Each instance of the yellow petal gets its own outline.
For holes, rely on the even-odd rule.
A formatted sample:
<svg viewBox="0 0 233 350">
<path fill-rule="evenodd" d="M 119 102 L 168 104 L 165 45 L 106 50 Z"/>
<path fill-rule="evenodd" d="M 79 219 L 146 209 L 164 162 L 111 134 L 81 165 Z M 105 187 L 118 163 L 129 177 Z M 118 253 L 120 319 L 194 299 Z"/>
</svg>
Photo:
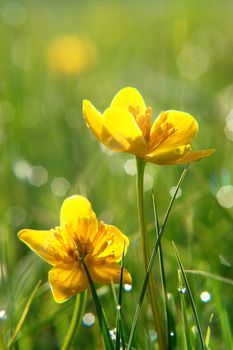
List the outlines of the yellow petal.
<svg viewBox="0 0 233 350">
<path fill-rule="evenodd" d="M 144 115 L 145 114 L 146 106 L 144 101 L 141 95 L 137 89 L 131 87 L 127 87 L 122 89 L 115 95 L 115 96 L 112 101 L 110 107 L 114 107 L 127 110 L 127 112 L 130 106 L 135 108 L 136 110 L 137 108 L 140 115 Z"/>
<path fill-rule="evenodd" d="M 144 157 L 145 160 L 152 163 L 162 165 L 170 164 L 174 164 L 185 155 L 189 153 L 191 149 L 191 145 L 183 145 L 183 146 L 167 149 L 169 148 L 159 149 L 161 148 L 156 149 L 153 153 L 149 154 Z"/>
<path fill-rule="evenodd" d="M 120 279 L 121 267 L 116 263 L 107 263 L 105 264 L 92 264 L 88 265 L 88 270 L 91 276 L 93 281 L 96 283 L 104 284 L 115 283 L 120 283 Z M 128 271 L 124 268 L 123 279 L 123 283 L 126 284 L 132 284 L 132 278 Z"/>
<path fill-rule="evenodd" d="M 170 163 L 173 164 L 184 164 L 200 160 L 213 154 L 216 151 L 213 149 L 206 149 L 208 150 L 204 150 L 193 152 L 192 152 L 179 159 L 179 160 L 174 163 Z"/>
<path fill-rule="evenodd" d="M 139 156 L 145 153 L 147 146 L 141 131 L 136 122 L 132 114 L 125 110 L 113 107 L 111 107 L 104 112 L 103 117 L 103 128 L 109 135 L 108 140 L 106 137 L 105 140 L 109 147 L 115 151 L 123 151 L 135 154 Z"/>
<path fill-rule="evenodd" d="M 112 225 L 107 225 L 101 222 L 99 226 L 99 230 L 93 240 L 94 251 L 92 255 L 95 256 L 94 260 L 98 261 L 113 262 L 118 262 L 122 260 L 123 250 L 125 255 L 129 244 L 129 240 L 127 236 L 126 236 L 116 227 Z"/>
<path fill-rule="evenodd" d="M 59 233 L 55 230 L 51 229 L 52 230 L 40 230 L 22 229 L 18 234 L 19 239 L 25 243 L 30 248 L 44 260 L 52 265 L 54 265 L 63 261 L 70 261 L 71 259 L 64 247 L 62 238 Z"/>
<path fill-rule="evenodd" d="M 99 226 L 99 230 L 94 239 L 93 242 L 94 249 L 93 254 L 96 258 L 97 262 L 103 260 L 107 262 L 118 262 L 122 260 L 123 250 L 125 255 L 129 244 L 129 238 L 123 234 L 118 228 L 112 225 L 107 225 L 101 222 Z"/>
<path fill-rule="evenodd" d="M 72 296 L 79 293 L 88 288 L 88 282 L 84 271 L 80 265 L 76 266 L 70 264 L 68 265 L 59 265 L 52 268 L 49 272 L 49 282 L 52 290 L 53 296 L 56 302 L 60 303 L 65 301 Z"/>
<path fill-rule="evenodd" d="M 92 209 L 90 202 L 84 197 L 79 195 L 74 195 L 70 197 L 64 200 L 64 201 L 61 208 L 60 217 L 61 226 L 69 225 L 72 224 L 72 228 L 75 232 L 77 230 L 77 226 L 80 219 L 84 219 L 91 220 L 91 225 L 93 226 L 93 230 L 97 229 L 98 222 L 97 224 L 96 216 Z"/>
<path fill-rule="evenodd" d="M 158 118 L 156 119 L 151 128 L 150 139 L 150 152 L 152 152 L 156 149 L 161 149 L 178 147 L 190 143 L 197 133 L 198 129 L 198 125 L 195 119 L 189 114 L 184 112 L 176 111 L 170 111 L 162 112 Z"/>
<path fill-rule="evenodd" d="M 87 123 L 87 124 L 91 129 L 94 134 L 97 138 L 97 139 L 101 140 L 102 122 L 102 116 L 100 112 L 92 105 L 90 101 L 86 100 L 84 100 L 83 103 L 83 115 Z"/>
</svg>

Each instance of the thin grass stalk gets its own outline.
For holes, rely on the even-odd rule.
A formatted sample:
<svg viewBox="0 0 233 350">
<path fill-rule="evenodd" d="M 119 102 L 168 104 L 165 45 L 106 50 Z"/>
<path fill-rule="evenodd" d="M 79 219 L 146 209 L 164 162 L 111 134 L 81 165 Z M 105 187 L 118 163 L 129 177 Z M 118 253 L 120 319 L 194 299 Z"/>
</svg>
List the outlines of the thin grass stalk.
<svg viewBox="0 0 233 350">
<path fill-rule="evenodd" d="M 175 252 L 179 267 L 181 271 L 182 276 L 189 298 L 191 306 L 195 320 L 199 337 L 202 350 L 206 350 L 204 339 L 203 337 L 200 323 L 196 308 L 192 294 L 189 284 L 188 280 L 184 271 L 183 266 L 176 247 L 174 242 L 172 242 L 173 246 Z"/>
<path fill-rule="evenodd" d="M 215 298 L 216 309 L 217 309 L 220 326 L 223 342 L 225 346 L 226 349 L 233 349 L 233 341 L 231 325 L 232 325 L 228 316 L 228 312 L 231 312 L 231 310 L 227 310 L 224 301 L 224 294 L 217 284 L 213 283 L 212 285 L 213 291 Z"/>
<path fill-rule="evenodd" d="M 25 320 L 30 308 L 32 302 L 37 291 L 41 284 L 41 280 L 39 280 L 29 297 L 22 314 L 18 322 L 14 332 L 9 341 L 8 342 L 7 347 L 9 350 L 14 343 L 19 333 L 20 332 Z"/>
<path fill-rule="evenodd" d="M 123 281 L 124 263 L 124 257 L 125 245 L 124 247 L 122 256 L 121 269 L 120 278 L 119 293 L 118 297 L 117 314 L 117 318 L 116 337 L 116 350 L 119 350 L 121 346 L 121 341 L 123 350 L 125 349 L 124 340 L 124 338 L 122 326 L 122 309 L 123 291 Z"/>
<path fill-rule="evenodd" d="M 210 317 L 209 322 L 206 333 L 205 340 L 205 344 L 207 349 L 211 349 L 209 347 L 211 332 L 211 326 L 212 320 L 214 316 L 213 312 Z"/>
<path fill-rule="evenodd" d="M 109 329 L 105 315 L 100 302 L 93 282 L 90 274 L 84 260 L 80 254 L 80 259 L 84 267 L 86 274 L 90 287 L 93 299 L 95 306 L 101 332 L 103 337 L 105 348 L 107 350 L 114 350 L 114 348 L 112 340 L 110 337 Z"/>
<path fill-rule="evenodd" d="M 187 309 L 185 300 L 185 296 L 183 292 L 182 293 L 183 287 L 182 278 L 180 272 L 180 270 L 178 270 L 178 280 L 180 292 L 181 307 L 183 319 L 184 327 L 184 331 L 185 329 L 184 335 L 186 347 L 187 350 L 192 350 L 192 345 L 190 331 L 188 321 L 187 313 Z"/>
<path fill-rule="evenodd" d="M 167 334 L 167 348 L 168 350 L 172 350 L 173 348 L 173 343 L 171 339 L 171 334 L 172 330 L 171 327 L 171 323 L 169 309 L 169 304 L 168 300 L 167 287 L 165 271 L 163 256 L 162 246 L 162 242 L 160 241 L 158 250 L 158 254 L 160 269 L 162 284 L 162 290 L 165 309 L 165 319 Z M 154 191 L 152 191 L 152 196 L 154 215 L 156 236 L 158 240 L 160 228 L 159 226 L 158 213 L 157 208 Z"/>
<path fill-rule="evenodd" d="M 149 260 L 150 253 L 149 251 L 147 233 L 147 228 L 145 212 L 144 203 L 144 178 L 145 162 L 139 158 L 136 157 L 137 175 L 137 180 L 136 184 L 137 190 L 137 199 L 138 215 L 142 246 L 145 270 L 147 271 Z M 148 286 L 149 298 L 150 302 L 156 330 L 158 335 L 158 342 L 160 350 L 166 350 L 166 340 L 165 331 L 163 325 L 163 320 L 161 316 L 161 313 L 158 302 L 159 298 L 158 291 L 156 288 L 154 280 L 151 278 L 149 281 Z"/>
<path fill-rule="evenodd" d="M 75 299 L 75 303 L 71 321 L 67 333 L 65 337 L 64 342 L 61 348 L 61 350 L 68 350 L 72 344 L 75 337 L 80 327 L 82 318 L 85 310 L 87 297 L 87 290 L 86 290 L 81 293 L 77 295 Z"/>
<path fill-rule="evenodd" d="M 204 271 L 200 270 L 186 270 L 186 269 L 184 270 L 187 275 L 187 273 L 191 274 L 203 276 L 214 280 L 228 284 L 233 285 L 233 279 L 228 278 L 224 277 L 223 277 L 219 275 Z"/>
<path fill-rule="evenodd" d="M 144 298 L 146 291 L 149 279 L 154 262 L 157 255 L 159 245 L 166 226 L 167 221 L 173 205 L 175 199 L 178 191 L 184 179 L 188 169 L 189 164 L 187 164 L 184 169 L 180 178 L 177 185 L 176 189 L 170 202 L 167 210 L 164 217 L 161 228 L 160 229 L 158 238 L 153 249 L 147 270 L 145 278 L 143 284 L 139 299 L 134 316 L 133 322 L 131 328 L 129 339 L 128 343 L 127 350 L 130 350 L 138 319 L 141 309 Z"/>
</svg>

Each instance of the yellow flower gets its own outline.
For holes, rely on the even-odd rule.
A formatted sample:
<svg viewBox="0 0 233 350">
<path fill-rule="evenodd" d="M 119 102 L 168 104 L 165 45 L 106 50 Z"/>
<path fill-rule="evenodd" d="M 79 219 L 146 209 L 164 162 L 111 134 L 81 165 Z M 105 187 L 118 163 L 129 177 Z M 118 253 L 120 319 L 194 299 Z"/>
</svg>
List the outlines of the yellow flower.
<svg viewBox="0 0 233 350">
<path fill-rule="evenodd" d="M 84 290 L 89 286 L 82 260 L 83 259 L 91 276 L 93 281 L 97 283 L 119 283 L 121 267 L 118 263 L 121 260 L 124 248 L 127 249 L 129 242 L 128 238 L 117 228 L 111 225 L 107 225 L 102 222 L 98 223 L 96 216 L 92 209 L 89 201 L 85 198 L 77 194 L 66 199 L 63 203 L 60 214 L 60 226 L 54 228 L 49 230 L 41 230 L 23 229 L 18 234 L 19 239 L 25 243 L 44 260 L 53 266 L 49 273 L 49 280 L 54 298 L 58 302 L 64 302 L 70 297 Z M 123 279 L 123 283 L 131 284 L 132 280 L 128 271 L 124 268 Z"/>
<path fill-rule="evenodd" d="M 95 51 L 92 45 L 88 42 L 79 38 L 74 35 L 69 35 L 65 36 L 58 36 L 52 40 L 48 47 L 47 56 L 48 64 L 51 69 L 52 70 L 59 73 L 63 73 L 69 75 L 73 75 L 78 74 L 83 71 L 87 68 L 92 64 L 96 57 Z"/>
<path fill-rule="evenodd" d="M 172 110 L 161 113 L 151 126 L 152 108 L 146 106 L 141 94 L 135 88 L 127 87 L 118 92 L 113 99 L 109 107 L 102 114 L 87 100 L 83 100 L 83 114 L 89 127 L 95 135 L 101 142 L 114 151 L 119 152 L 128 152 L 134 154 L 138 157 L 152 163 L 165 165 L 172 164 L 189 163 L 211 155 L 215 151 L 212 149 L 203 150 L 195 152 L 191 152 L 191 145 L 192 139 L 196 136 L 198 129 L 198 125 L 195 119 L 189 114 L 184 112 Z"/>
</svg>

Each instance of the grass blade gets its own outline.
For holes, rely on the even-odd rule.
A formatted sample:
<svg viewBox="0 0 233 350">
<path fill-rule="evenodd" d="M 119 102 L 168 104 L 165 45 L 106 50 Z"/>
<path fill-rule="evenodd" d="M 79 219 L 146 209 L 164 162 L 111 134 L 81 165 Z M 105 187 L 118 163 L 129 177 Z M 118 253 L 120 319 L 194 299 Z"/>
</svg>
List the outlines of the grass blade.
<svg viewBox="0 0 233 350">
<path fill-rule="evenodd" d="M 65 350 L 69 349 L 74 340 L 75 336 L 79 329 L 81 324 L 82 317 L 84 313 L 86 305 L 87 294 L 87 290 L 86 290 L 76 296 L 75 304 L 73 313 L 69 328 L 64 340 L 64 342 L 61 348 L 61 350 Z"/>
<path fill-rule="evenodd" d="M 167 348 L 168 350 L 172 350 L 173 348 L 173 342 L 171 336 L 172 329 L 171 328 L 171 321 L 169 309 L 169 305 L 167 291 L 167 285 L 166 280 L 165 269 L 163 260 L 162 243 L 161 241 L 159 244 L 158 252 L 160 268 L 161 277 L 162 285 L 162 290 L 164 302 L 165 310 L 165 319 L 167 327 Z M 158 239 L 159 235 L 160 228 L 159 226 L 158 213 L 157 208 L 154 191 L 152 191 L 152 195 L 153 207 L 155 223 L 155 227 L 157 239 Z"/>
<path fill-rule="evenodd" d="M 218 318 L 220 323 L 220 327 L 222 335 L 222 338 L 226 349 L 233 349 L 232 327 L 232 323 L 228 315 L 228 312 L 232 313 L 230 308 L 230 311 L 225 304 L 224 299 L 224 294 L 220 288 L 219 290 L 219 286 L 213 283 L 212 288 L 213 286 L 213 290 L 215 297 L 215 301 L 218 313 Z"/>
<path fill-rule="evenodd" d="M 121 346 L 121 339 L 122 341 L 122 346 L 123 350 L 125 349 L 123 332 L 122 325 L 122 305 L 123 287 L 123 281 L 124 263 L 124 257 L 125 245 L 124 247 L 122 256 L 121 269 L 120 279 L 119 292 L 117 310 L 117 318 L 116 337 L 116 350 L 119 350 Z"/>
<path fill-rule="evenodd" d="M 150 275 L 158 250 L 159 245 L 166 226 L 167 221 L 173 205 L 175 199 L 178 191 L 184 179 L 188 169 L 189 164 L 188 163 L 185 167 L 179 180 L 175 191 L 173 196 L 170 202 L 167 210 L 161 227 L 159 231 L 159 234 L 153 249 L 147 270 L 145 278 L 143 284 L 139 299 L 134 316 L 134 317 L 131 329 L 128 343 L 127 350 L 130 350 L 138 319 L 141 309 L 149 279 Z"/>
<path fill-rule="evenodd" d="M 209 323 L 206 334 L 205 341 L 206 348 L 209 349 L 210 338 L 211 332 L 211 324 L 214 314 L 211 314 L 209 321 Z"/>
<path fill-rule="evenodd" d="M 182 271 L 178 270 L 178 279 L 180 294 L 181 306 L 183 319 L 185 334 L 185 338 L 186 348 L 187 350 L 191 350 L 193 349 L 189 325 L 188 323 L 187 310 L 185 299 L 185 294 L 181 291 L 183 290 L 183 286 L 181 272 Z"/>
<path fill-rule="evenodd" d="M 188 281 L 188 280 L 185 273 L 176 247 L 174 242 L 172 242 L 173 246 L 176 256 L 179 267 L 179 268 L 181 272 L 185 287 L 187 291 L 192 309 L 193 313 L 196 323 L 198 333 L 202 350 L 206 350 L 206 349 L 203 337 L 199 320 L 193 297 L 191 291 Z"/>
<path fill-rule="evenodd" d="M 105 315 L 98 297 L 96 291 L 95 287 L 90 274 L 85 263 L 83 259 L 81 259 L 88 279 L 92 295 L 96 310 L 99 323 L 103 338 L 106 350 L 114 350 L 112 339 L 111 339 L 107 322 Z"/>
<path fill-rule="evenodd" d="M 223 277 L 215 274 L 200 270 L 184 270 L 186 274 L 187 273 L 199 275 L 216 280 L 220 282 L 226 283 L 232 285 L 233 285 L 233 281 L 232 279 Z"/>
<path fill-rule="evenodd" d="M 30 295 L 28 300 L 26 304 L 22 314 L 18 322 L 14 332 L 9 341 L 7 345 L 7 347 L 9 350 L 15 341 L 23 325 L 30 308 L 31 304 L 36 293 L 38 289 L 41 284 L 41 280 L 39 280 L 39 281 L 35 287 Z"/>
</svg>

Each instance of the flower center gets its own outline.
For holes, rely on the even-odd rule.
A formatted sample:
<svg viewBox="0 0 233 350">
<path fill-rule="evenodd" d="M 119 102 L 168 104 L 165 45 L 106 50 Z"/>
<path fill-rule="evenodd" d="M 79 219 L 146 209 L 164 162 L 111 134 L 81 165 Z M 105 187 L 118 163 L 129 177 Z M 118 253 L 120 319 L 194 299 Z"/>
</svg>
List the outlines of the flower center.
<svg viewBox="0 0 233 350">
<path fill-rule="evenodd" d="M 147 108 L 145 111 L 145 115 L 141 115 L 139 111 L 139 106 L 135 107 L 133 106 L 129 106 L 128 108 L 129 112 L 133 115 L 138 126 L 142 132 L 143 135 L 146 142 L 148 143 L 150 139 L 151 121 L 152 112 L 152 108 L 151 107 L 147 107 Z"/>
<path fill-rule="evenodd" d="M 74 247 L 73 248 L 73 256 L 75 257 L 75 261 L 77 258 L 78 260 L 83 259 L 89 254 L 90 256 L 93 252 L 94 248 L 92 242 L 91 243 L 90 239 L 85 239 L 80 235 L 78 239 L 77 237 L 73 243 Z"/>
</svg>

